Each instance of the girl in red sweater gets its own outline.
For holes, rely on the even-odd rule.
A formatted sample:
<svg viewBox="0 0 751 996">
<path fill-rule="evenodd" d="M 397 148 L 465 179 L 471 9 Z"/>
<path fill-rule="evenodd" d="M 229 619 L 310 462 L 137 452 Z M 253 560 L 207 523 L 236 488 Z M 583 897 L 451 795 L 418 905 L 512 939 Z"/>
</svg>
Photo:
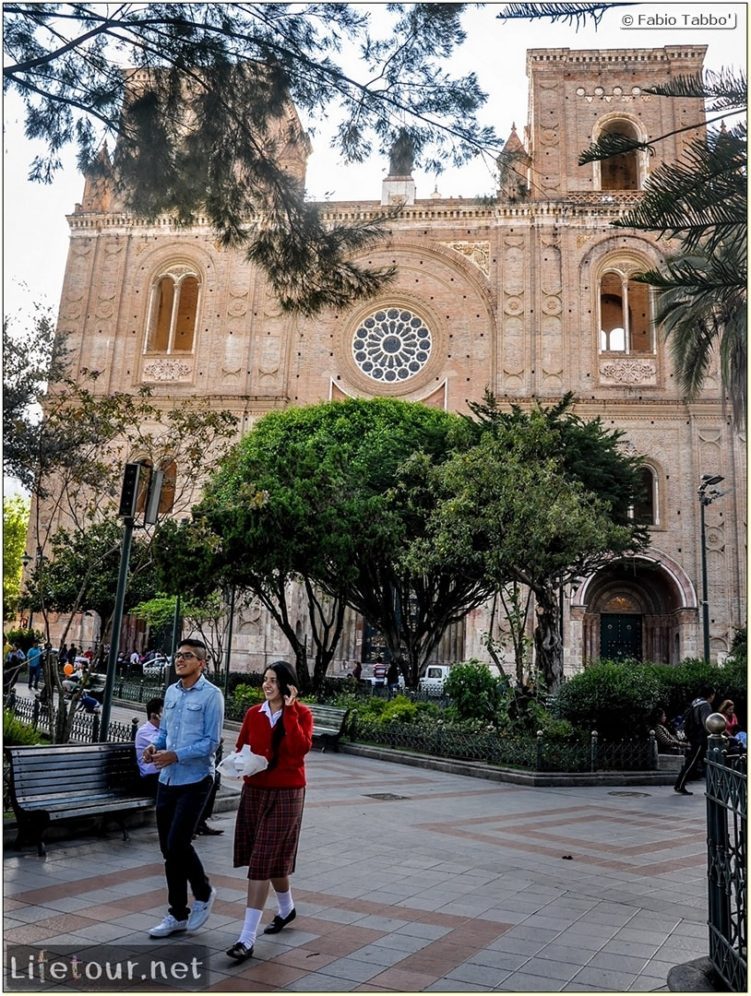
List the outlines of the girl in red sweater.
<svg viewBox="0 0 751 996">
<path fill-rule="evenodd" d="M 236 823 L 234 849 L 234 867 L 248 866 L 248 893 L 244 924 L 239 939 L 226 953 L 229 957 L 239 962 L 251 957 L 270 882 L 276 893 L 279 910 L 264 932 L 270 934 L 278 932 L 296 917 L 288 877 L 294 870 L 303 810 L 306 779 L 304 759 L 312 744 L 313 718 L 310 710 L 297 699 L 296 677 L 286 662 L 278 661 L 266 668 L 263 681 L 264 703 L 249 709 L 245 716 L 236 745 L 238 750 L 248 743 L 253 753 L 265 756 L 269 763 L 264 771 L 244 779 Z"/>
</svg>

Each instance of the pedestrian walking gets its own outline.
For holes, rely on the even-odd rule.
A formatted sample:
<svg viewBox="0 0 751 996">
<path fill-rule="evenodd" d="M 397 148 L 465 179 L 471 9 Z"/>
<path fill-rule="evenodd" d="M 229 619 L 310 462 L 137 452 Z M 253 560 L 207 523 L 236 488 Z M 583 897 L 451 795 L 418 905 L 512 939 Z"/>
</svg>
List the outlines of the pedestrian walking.
<svg viewBox="0 0 751 996">
<path fill-rule="evenodd" d="M 227 952 L 228 957 L 240 962 L 252 957 L 257 932 L 270 886 L 274 888 L 278 906 L 276 915 L 263 933 L 276 934 L 296 917 L 289 879 L 295 868 L 303 810 L 306 780 L 304 759 L 312 744 L 313 718 L 310 710 L 298 701 L 297 678 L 286 662 L 276 661 L 265 670 L 263 682 L 264 703 L 249 709 L 245 716 L 236 745 L 238 750 L 249 744 L 253 753 L 265 756 L 269 766 L 263 771 L 245 778 L 238 809 L 234 847 L 234 867 L 248 866 L 247 905 L 242 929 L 238 940 Z"/>
<path fill-rule="evenodd" d="M 701 769 L 706 751 L 708 735 L 704 724 L 707 717 L 711 714 L 716 695 L 716 690 L 707 684 L 701 688 L 700 695 L 694 699 L 684 715 L 684 732 L 689 745 L 683 764 L 674 786 L 676 792 L 685 796 L 694 794 L 685 788 L 686 780 L 698 777 Z"/>
<path fill-rule="evenodd" d="M 27 657 L 28 671 L 28 686 L 30 690 L 34 689 L 38 689 L 42 670 L 42 651 L 36 642 L 29 649 Z"/>
<path fill-rule="evenodd" d="M 392 697 L 399 692 L 399 669 L 396 661 L 392 660 L 389 666 L 386 679 L 389 698 L 394 698 Z"/>
<path fill-rule="evenodd" d="M 153 743 L 145 749 L 142 758 L 145 763 L 153 763 L 160 772 L 156 803 L 156 818 L 161 852 L 164 858 L 168 895 L 168 914 L 148 932 L 157 938 L 199 929 L 208 919 L 216 895 L 192 842 L 193 834 L 214 781 L 216 751 L 221 738 L 224 710 L 222 692 L 202 675 L 207 653 L 205 644 L 200 640 L 188 639 L 182 641 L 175 656 L 175 668 L 178 680 L 167 688 L 159 731 Z M 194 896 L 192 910 L 188 905 L 188 884 Z"/>
</svg>

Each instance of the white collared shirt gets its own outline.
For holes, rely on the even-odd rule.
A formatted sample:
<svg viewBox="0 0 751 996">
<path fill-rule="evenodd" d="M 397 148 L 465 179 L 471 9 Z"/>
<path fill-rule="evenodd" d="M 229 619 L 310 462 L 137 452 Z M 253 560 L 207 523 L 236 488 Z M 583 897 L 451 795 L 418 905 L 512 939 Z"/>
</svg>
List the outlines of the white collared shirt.
<svg viewBox="0 0 751 996">
<path fill-rule="evenodd" d="M 267 716 L 272 727 L 273 728 L 281 716 L 283 710 L 281 709 L 273 713 L 272 713 L 267 699 L 262 703 L 260 711 Z"/>
</svg>

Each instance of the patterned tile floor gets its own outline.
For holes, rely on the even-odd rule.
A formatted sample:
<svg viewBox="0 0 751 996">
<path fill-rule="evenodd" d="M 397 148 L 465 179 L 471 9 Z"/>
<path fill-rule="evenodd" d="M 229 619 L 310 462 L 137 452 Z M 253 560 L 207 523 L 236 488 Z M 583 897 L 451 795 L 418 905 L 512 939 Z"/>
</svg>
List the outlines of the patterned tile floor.
<svg viewBox="0 0 751 996">
<path fill-rule="evenodd" d="M 199 933 L 154 943 L 145 933 L 166 911 L 162 868 L 154 828 L 135 829 L 124 843 L 118 833 L 50 844 L 47 858 L 8 849 L 4 855 L 4 932 L 7 974 L 9 950 L 80 949 L 84 958 L 96 945 L 121 954 L 146 949 L 187 960 L 200 955 L 200 983 L 150 982 L 150 991 L 309 992 L 354 992 L 503 991 L 512 992 L 661 991 L 672 966 L 707 954 L 704 796 L 679 797 L 668 787 L 621 790 L 610 788 L 532 788 L 492 783 L 349 755 L 313 753 L 309 761 L 309 784 L 298 868 L 292 883 L 299 917 L 279 935 L 259 937 L 254 958 L 238 966 L 223 953 L 235 941 L 244 909 L 244 870 L 231 868 L 233 812 L 219 814 L 213 822 L 227 833 L 199 840 L 198 849 L 219 895 L 211 919 Z M 31 983 L 32 990 L 74 990 L 46 980 Z M 7 978 L 5 991 L 29 986 Z M 270 899 L 265 920 L 274 913 Z"/>
</svg>

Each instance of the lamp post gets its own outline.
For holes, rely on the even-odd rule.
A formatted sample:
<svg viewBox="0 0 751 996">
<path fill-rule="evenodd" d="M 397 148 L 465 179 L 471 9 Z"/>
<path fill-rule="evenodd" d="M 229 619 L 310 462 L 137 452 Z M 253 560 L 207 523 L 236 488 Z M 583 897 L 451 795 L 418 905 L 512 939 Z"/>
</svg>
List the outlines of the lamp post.
<svg viewBox="0 0 751 996">
<path fill-rule="evenodd" d="M 710 656 L 708 590 L 706 547 L 705 508 L 725 493 L 717 490 L 716 485 L 723 481 L 724 477 L 720 475 L 703 474 L 698 491 L 700 503 L 700 530 L 702 589 L 703 656 L 704 661 L 708 663 Z"/>
</svg>

